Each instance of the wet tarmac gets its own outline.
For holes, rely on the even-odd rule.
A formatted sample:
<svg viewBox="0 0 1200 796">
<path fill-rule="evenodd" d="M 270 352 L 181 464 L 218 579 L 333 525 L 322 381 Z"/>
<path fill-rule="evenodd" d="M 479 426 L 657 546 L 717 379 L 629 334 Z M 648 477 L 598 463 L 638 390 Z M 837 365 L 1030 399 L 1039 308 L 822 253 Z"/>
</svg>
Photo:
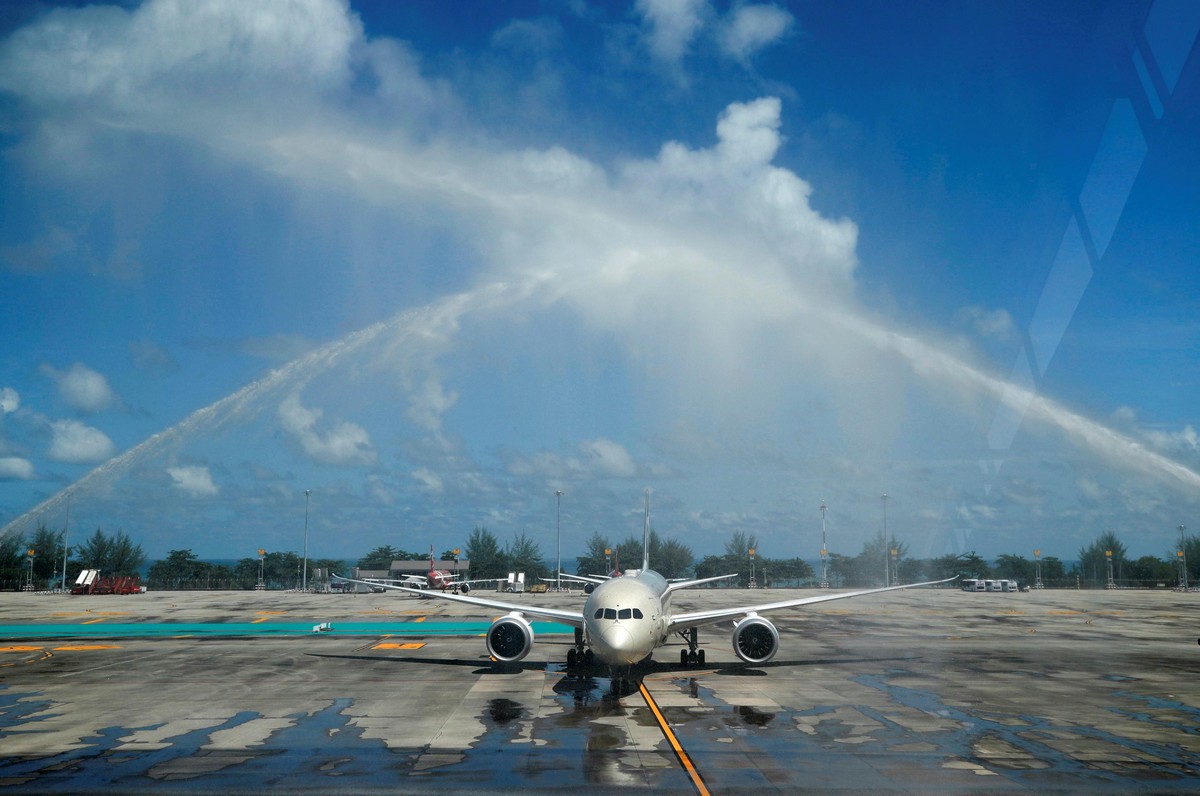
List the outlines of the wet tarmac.
<svg viewBox="0 0 1200 796">
<path fill-rule="evenodd" d="M 516 666 L 494 666 L 484 651 L 482 635 L 494 613 L 396 594 L 345 595 L 233 592 L 90 596 L 0 593 L 0 788 L 12 793 L 138 792 L 476 792 L 653 790 L 665 793 L 811 792 L 870 793 L 1055 792 L 1069 793 L 1200 792 L 1200 593 L 1047 591 L 1024 594 L 970 594 L 952 590 L 925 590 L 857 599 L 770 615 L 780 628 L 782 651 L 769 665 L 746 666 L 732 654 L 724 625 L 701 632 L 707 665 L 681 669 L 676 645 L 661 649 L 639 678 L 670 729 L 665 731 L 637 683 L 616 692 L 606 672 L 569 673 L 562 664 L 572 637 L 551 623 L 539 627 L 532 654 Z M 676 610 L 773 601 L 796 595 L 793 591 L 699 590 L 677 594 Z M 583 605 L 579 593 L 506 596 L 546 606 Z"/>
</svg>

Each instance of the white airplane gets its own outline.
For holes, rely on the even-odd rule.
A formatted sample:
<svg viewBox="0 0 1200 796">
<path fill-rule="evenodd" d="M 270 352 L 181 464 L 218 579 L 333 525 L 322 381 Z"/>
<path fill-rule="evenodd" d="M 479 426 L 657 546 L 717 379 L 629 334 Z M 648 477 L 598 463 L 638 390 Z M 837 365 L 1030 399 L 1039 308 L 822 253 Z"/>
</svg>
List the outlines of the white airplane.
<svg viewBox="0 0 1200 796">
<path fill-rule="evenodd" d="M 948 582 L 955 578 L 913 584 L 840 593 L 833 593 L 763 604 L 674 613 L 671 604 L 673 594 L 680 589 L 736 576 L 726 575 L 671 583 L 649 567 L 649 500 L 647 494 L 644 531 L 644 556 L 641 570 L 626 570 L 622 575 L 596 583 L 580 611 L 514 604 L 490 599 L 442 592 L 433 597 L 508 612 L 491 623 L 484 639 L 489 656 L 500 663 L 520 662 L 531 650 L 535 637 L 528 617 L 559 622 L 575 627 L 575 644 L 567 653 L 567 666 L 589 666 L 598 661 L 609 666 L 620 678 L 626 676 L 630 667 L 649 659 L 655 649 L 666 644 L 673 633 L 679 635 L 688 646 L 680 651 L 680 665 L 704 664 L 705 652 L 698 647 L 698 627 L 735 619 L 731 637 L 733 651 L 745 663 L 760 664 L 770 661 L 779 650 L 779 632 L 761 613 L 823 602 Z M 394 585 L 384 587 L 412 593 L 422 593 L 416 589 Z"/>
</svg>

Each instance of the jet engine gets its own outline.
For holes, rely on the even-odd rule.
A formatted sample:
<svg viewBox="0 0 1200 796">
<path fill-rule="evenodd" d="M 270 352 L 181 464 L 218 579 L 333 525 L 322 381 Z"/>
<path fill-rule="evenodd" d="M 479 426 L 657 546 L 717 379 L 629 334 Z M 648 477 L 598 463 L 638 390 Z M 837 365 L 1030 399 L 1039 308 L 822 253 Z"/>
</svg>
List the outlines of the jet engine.
<svg viewBox="0 0 1200 796">
<path fill-rule="evenodd" d="M 733 629 L 731 639 L 734 652 L 743 661 L 754 664 L 766 663 L 774 657 L 779 647 L 779 638 L 778 631 L 772 623 L 752 612 L 737 623 Z"/>
<path fill-rule="evenodd" d="M 469 594 L 471 587 L 468 583 L 462 583 L 459 587 L 459 589 L 463 595 Z"/>
<path fill-rule="evenodd" d="M 534 633 L 531 626 L 520 613 L 511 613 L 495 620 L 487 631 L 485 642 L 488 653 L 498 661 L 507 663 L 521 660 L 530 652 L 534 639 Z"/>
<path fill-rule="evenodd" d="M 596 584 L 588 582 L 583 588 L 584 593 L 587 595 L 593 594 L 592 593 L 596 587 Z"/>
</svg>

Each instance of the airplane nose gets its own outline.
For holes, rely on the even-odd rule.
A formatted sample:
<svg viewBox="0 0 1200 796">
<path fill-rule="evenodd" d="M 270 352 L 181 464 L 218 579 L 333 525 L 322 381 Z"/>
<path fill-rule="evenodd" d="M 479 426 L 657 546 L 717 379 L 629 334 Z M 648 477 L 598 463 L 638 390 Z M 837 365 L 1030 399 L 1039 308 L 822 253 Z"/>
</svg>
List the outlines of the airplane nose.
<svg viewBox="0 0 1200 796">
<path fill-rule="evenodd" d="M 631 665 L 637 663 L 644 655 L 644 651 L 635 650 L 633 638 L 625 628 L 619 625 L 611 625 L 603 630 L 597 643 L 593 645 L 598 656 L 607 663 L 618 665 Z"/>
</svg>

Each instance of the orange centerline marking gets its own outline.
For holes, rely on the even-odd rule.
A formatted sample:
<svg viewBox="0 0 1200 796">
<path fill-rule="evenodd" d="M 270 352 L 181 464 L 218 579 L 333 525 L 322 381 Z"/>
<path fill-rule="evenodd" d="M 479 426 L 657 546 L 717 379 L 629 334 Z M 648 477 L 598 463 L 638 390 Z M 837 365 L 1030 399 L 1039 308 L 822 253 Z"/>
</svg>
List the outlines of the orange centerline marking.
<svg viewBox="0 0 1200 796">
<path fill-rule="evenodd" d="M 639 684 L 639 689 L 663 733 L 691 780 L 698 793 L 702 796 L 710 796 L 710 793 L 690 758 L 677 739 L 650 693 L 643 682 Z"/>
<path fill-rule="evenodd" d="M 87 625 L 98 623 L 105 621 L 105 618 L 101 618 L 93 619 L 81 623 Z"/>
<path fill-rule="evenodd" d="M 119 645 L 74 645 L 70 646 L 62 646 L 53 648 L 53 651 L 88 651 L 114 649 L 120 649 Z"/>
</svg>

